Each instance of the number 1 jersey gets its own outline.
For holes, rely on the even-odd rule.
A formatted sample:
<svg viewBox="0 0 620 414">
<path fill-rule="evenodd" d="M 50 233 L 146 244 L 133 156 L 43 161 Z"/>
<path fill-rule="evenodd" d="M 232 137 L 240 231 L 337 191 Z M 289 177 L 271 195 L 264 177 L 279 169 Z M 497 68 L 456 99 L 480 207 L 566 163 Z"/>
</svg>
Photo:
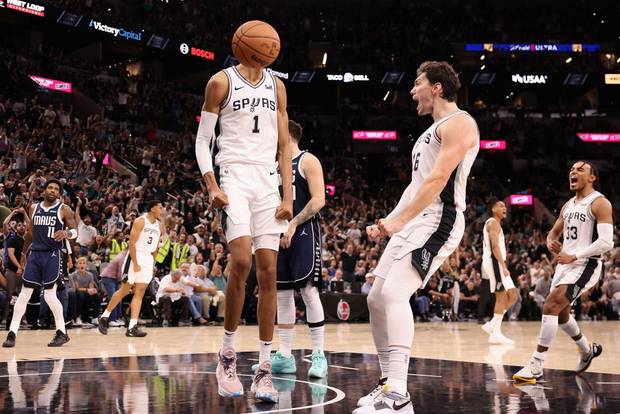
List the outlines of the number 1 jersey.
<svg viewBox="0 0 620 414">
<path fill-rule="evenodd" d="M 277 85 L 274 76 L 263 69 L 261 79 L 255 86 L 248 82 L 239 72 L 235 66 L 223 70 L 228 80 L 228 94 L 221 106 L 219 118 L 220 133 L 216 140 L 218 151 L 214 162 L 218 166 L 234 164 L 242 164 L 263 165 L 271 167 L 275 166 L 278 141 L 277 110 Z"/>
</svg>

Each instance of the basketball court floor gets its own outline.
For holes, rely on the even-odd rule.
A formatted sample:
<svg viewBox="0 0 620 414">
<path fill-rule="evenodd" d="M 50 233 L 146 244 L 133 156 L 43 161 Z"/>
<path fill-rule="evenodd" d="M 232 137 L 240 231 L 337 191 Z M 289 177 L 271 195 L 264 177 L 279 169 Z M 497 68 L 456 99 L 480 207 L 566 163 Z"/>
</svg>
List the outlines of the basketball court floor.
<svg viewBox="0 0 620 414">
<path fill-rule="evenodd" d="M 380 374 L 368 324 L 331 324 L 326 326 L 326 353 L 330 367 L 328 380 L 308 380 L 307 373 L 310 363 L 310 338 L 306 326 L 298 325 L 294 348 L 298 369 L 297 375 L 274 375 L 274 383 L 279 392 L 279 403 L 274 405 L 256 403 L 249 392 L 251 377 L 250 367 L 257 361 L 257 327 L 242 326 L 236 340 L 239 353 L 238 370 L 247 394 L 240 398 L 226 399 L 218 397 L 215 378 L 216 356 L 223 332 L 221 327 L 147 328 L 147 338 L 126 338 L 123 328 L 111 328 L 108 336 L 101 336 L 96 329 L 76 329 L 69 331 L 72 340 L 61 348 L 49 348 L 45 345 L 53 336 L 53 331 L 20 331 L 15 349 L 0 348 L 0 413 L 20 412 L 185 413 L 349 413 L 355 408 L 357 399 L 372 387 Z M 409 377 L 409 388 L 416 413 L 620 413 L 620 323 L 608 321 L 579 324 L 588 338 L 602 344 L 605 350 L 582 377 L 573 375 L 578 353 L 573 342 L 560 331 L 554 342 L 545 368 L 544 381 L 534 386 L 516 386 L 510 376 L 527 362 L 535 346 L 539 328 L 539 322 L 506 322 L 502 325 L 505 335 L 516 340 L 515 346 L 490 346 L 484 333 L 476 323 L 417 323 Z"/>
</svg>

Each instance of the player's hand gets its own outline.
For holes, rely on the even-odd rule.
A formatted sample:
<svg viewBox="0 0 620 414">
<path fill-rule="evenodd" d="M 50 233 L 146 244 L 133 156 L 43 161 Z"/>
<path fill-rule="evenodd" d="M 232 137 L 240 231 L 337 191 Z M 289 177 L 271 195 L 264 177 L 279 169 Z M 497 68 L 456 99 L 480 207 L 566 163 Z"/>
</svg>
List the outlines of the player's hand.
<svg viewBox="0 0 620 414">
<path fill-rule="evenodd" d="M 19 266 L 16 272 L 17 275 L 21 275 L 22 274 L 24 269 L 23 268 L 22 266 Z"/>
<path fill-rule="evenodd" d="M 562 245 L 559 240 L 547 240 L 547 247 L 549 250 L 550 251 L 555 254 L 559 254 L 561 250 L 562 246 Z"/>
<path fill-rule="evenodd" d="M 382 235 L 391 236 L 396 233 L 400 232 L 404 227 L 406 223 L 403 222 L 397 218 L 392 219 L 380 219 L 379 222 L 378 227 Z"/>
<path fill-rule="evenodd" d="M 141 270 L 141 266 L 136 262 L 134 262 L 133 265 L 133 269 L 135 273 L 139 273 Z"/>
<path fill-rule="evenodd" d="M 53 237 L 55 241 L 61 241 L 67 238 L 68 238 L 68 232 L 65 230 L 58 230 L 60 231 L 56 231 L 53 235 Z"/>
<path fill-rule="evenodd" d="M 280 246 L 285 249 L 289 248 L 291 244 L 292 238 L 296 230 L 297 226 L 294 221 L 289 222 L 289 223 L 287 231 L 285 232 L 280 240 Z"/>
<path fill-rule="evenodd" d="M 569 264 L 577 260 L 577 256 L 561 251 L 556 258 L 558 263 L 561 264 Z"/>
<path fill-rule="evenodd" d="M 228 199 L 226 195 L 219 187 L 209 192 L 209 202 L 212 208 L 225 208 L 228 204 Z"/>
<path fill-rule="evenodd" d="M 366 227 L 366 231 L 368 236 L 370 240 L 376 240 L 380 238 L 381 234 L 378 225 L 372 225 Z"/>
<path fill-rule="evenodd" d="M 293 205 L 292 200 L 282 200 L 281 204 L 280 205 L 277 209 L 275 214 L 275 218 L 279 220 L 288 220 L 292 219 L 293 215 L 292 213 L 293 207 Z"/>
</svg>

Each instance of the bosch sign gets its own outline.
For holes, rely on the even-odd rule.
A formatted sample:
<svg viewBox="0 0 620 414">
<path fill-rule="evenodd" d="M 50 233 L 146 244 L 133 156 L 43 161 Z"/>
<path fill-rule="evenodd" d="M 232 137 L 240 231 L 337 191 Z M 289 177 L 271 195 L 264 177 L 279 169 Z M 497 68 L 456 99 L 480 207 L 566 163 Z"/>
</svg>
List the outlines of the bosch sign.
<svg viewBox="0 0 620 414">
<path fill-rule="evenodd" d="M 112 35 L 115 37 L 121 37 L 127 40 L 142 41 L 142 33 L 128 31 L 122 28 L 116 28 L 91 19 L 89 26 L 95 30 L 107 33 Z"/>
<path fill-rule="evenodd" d="M 214 60 L 215 59 L 214 52 L 194 47 L 191 47 L 190 51 L 191 55 L 203 58 L 204 59 L 210 60 Z"/>
<path fill-rule="evenodd" d="M 13 10 L 34 15 L 41 17 L 45 17 L 45 7 L 41 5 L 19 0 L 6 0 L 6 7 Z M 1 6 L 3 2 L 0 1 Z"/>
</svg>

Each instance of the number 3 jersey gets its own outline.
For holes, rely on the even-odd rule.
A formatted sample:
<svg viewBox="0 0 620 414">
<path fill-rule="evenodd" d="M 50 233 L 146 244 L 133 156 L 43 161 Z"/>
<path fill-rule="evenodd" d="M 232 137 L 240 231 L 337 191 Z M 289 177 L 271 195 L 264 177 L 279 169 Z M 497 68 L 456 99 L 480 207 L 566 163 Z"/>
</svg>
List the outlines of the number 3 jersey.
<svg viewBox="0 0 620 414">
<path fill-rule="evenodd" d="M 247 81 L 239 72 L 235 66 L 223 70 L 228 80 L 228 94 L 221 106 L 219 118 L 220 133 L 216 140 L 218 152 L 215 158 L 215 165 L 220 166 L 234 164 L 245 164 L 262 165 L 270 167 L 275 166 L 278 141 L 277 110 L 277 85 L 274 76 L 263 69 L 261 79 L 255 86 Z"/>
<path fill-rule="evenodd" d="M 421 187 L 424 181 L 430 174 L 433 168 L 441 147 L 441 138 L 437 133 L 437 128 L 442 124 L 454 116 L 463 113 L 468 114 L 460 110 L 449 115 L 434 122 L 417 140 L 412 150 L 412 181 L 411 186 L 410 201 L 414 199 L 417 192 Z M 441 208 L 442 203 L 452 205 L 460 212 L 464 211 L 466 207 L 465 199 L 467 179 L 470 171 L 479 149 L 479 142 L 476 146 L 468 150 L 464 158 L 453 172 L 440 196 L 429 207 L 430 210 L 436 210 Z"/>
<path fill-rule="evenodd" d="M 562 250 L 568 254 L 572 254 L 588 246 L 599 237 L 596 230 L 597 223 L 596 219 L 592 213 L 591 208 L 593 202 L 604 195 L 597 191 L 594 191 L 581 200 L 576 201 L 576 197 L 571 198 L 565 205 L 563 213 L 564 229 Z M 586 263 L 587 258 L 574 261 L 575 265 Z"/>
<path fill-rule="evenodd" d="M 150 222 L 146 214 L 142 216 L 144 220 L 144 226 L 142 230 L 136 243 L 136 251 L 151 254 L 155 251 L 158 245 L 159 239 L 161 234 L 160 221 Z"/>
</svg>

